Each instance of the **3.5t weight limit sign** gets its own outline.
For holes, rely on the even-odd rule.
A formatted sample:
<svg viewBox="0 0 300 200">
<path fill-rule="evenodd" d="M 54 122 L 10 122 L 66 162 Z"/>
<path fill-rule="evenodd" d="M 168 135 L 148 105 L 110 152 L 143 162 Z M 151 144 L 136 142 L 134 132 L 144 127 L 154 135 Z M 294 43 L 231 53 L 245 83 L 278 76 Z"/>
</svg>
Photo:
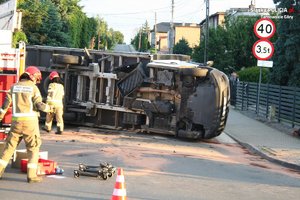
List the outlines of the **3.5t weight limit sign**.
<svg viewBox="0 0 300 200">
<path fill-rule="evenodd" d="M 271 58 L 274 52 L 274 47 L 272 43 L 269 40 L 265 39 L 261 39 L 254 43 L 253 47 L 252 48 L 252 52 L 255 57 L 259 60 L 267 60 Z"/>
<path fill-rule="evenodd" d="M 268 39 L 272 37 L 275 33 L 276 29 L 275 23 L 270 19 L 266 18 L 262 18 L 258 20 L 257 20 L 254 26 L 254 32 L 257 37 L 263 39 Z"/>
</svg>

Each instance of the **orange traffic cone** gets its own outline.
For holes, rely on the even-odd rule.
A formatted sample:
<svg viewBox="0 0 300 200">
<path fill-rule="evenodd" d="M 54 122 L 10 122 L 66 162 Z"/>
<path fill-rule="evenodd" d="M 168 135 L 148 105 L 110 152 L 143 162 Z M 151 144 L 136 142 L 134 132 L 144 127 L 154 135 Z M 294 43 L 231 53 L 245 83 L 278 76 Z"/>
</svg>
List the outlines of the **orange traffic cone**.
<svg viewBox="0 0 300 200">
<path fill-rule="evenodd" d="M 122 168 L 118 168 L 118 172 L 115 185 L 111 200 L 127 200 L 126 194 L 125 181 L 123 173 L 123 169 Z"/>
</svg>

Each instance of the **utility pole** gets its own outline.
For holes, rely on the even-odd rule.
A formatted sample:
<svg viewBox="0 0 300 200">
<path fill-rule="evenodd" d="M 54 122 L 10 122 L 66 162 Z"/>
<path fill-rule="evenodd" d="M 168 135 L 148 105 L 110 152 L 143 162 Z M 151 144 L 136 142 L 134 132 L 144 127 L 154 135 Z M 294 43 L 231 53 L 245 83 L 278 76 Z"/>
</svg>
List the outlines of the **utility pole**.
<svg viewBox="0 0 300 200">
<path fill-rule="evenodd" d="M 100 48 L 101 43 L 100 38 L 100 31 L 98 31 L 98 51 Z"/>
<path fill-rule="evenodd" d="M 170 26 L 169 41 L 169 53 L 173 53 L 174 41 L 174 21 L 173 23 L 174 17 L 174 0 L 172 0 L 171 11 L 171 19 Z"/>
<path fill-rule="evenodd" d="M 206 21 L 205 26 L 206 24 L 205 37 L 205 41 L 204 56 L 204 63 L 208 62 L 207 61 L 207 52 L 208 48 L 209 32 L 209 0 L 205 0 L 206 2 Z"/>
<path fill-rule="evenodd" d="M 142 43 L 141 45 L 142 41 L 141 42 L 142 38 L 142 30 L 140 28 L 139 35 L 139 51 L 141 51 L 141 49 Z"/>
<path fill-rule="evenodd" d="M 156 40 L 157 32 L 157 14 L 155 11 L 155 19 L 154 34 L 154 48 L 156 51 L 157 47 L 157 38 Z"/>
</svg>

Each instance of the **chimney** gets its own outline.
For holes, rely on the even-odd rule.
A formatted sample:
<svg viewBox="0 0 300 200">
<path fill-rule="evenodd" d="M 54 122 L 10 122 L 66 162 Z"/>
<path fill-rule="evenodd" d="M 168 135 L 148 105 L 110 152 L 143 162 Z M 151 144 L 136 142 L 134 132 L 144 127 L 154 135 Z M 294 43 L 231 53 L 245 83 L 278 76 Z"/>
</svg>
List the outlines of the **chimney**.
<svg viewBox="0 0 300 200">
<path fill-rule="evenodd" d="M 249 9 L 252 10 L 256 9 L 255 8 L 255 0 L 251 0 L 251 4 L 249 5 Z"/>
</svg>

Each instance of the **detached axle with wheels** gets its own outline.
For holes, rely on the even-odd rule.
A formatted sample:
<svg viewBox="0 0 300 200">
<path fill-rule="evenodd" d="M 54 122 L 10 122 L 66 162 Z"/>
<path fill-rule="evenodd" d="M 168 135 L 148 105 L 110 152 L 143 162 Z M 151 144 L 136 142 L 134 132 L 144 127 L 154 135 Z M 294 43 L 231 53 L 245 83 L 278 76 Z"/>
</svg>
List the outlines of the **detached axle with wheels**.
<svg viewBox="0 0 300 200">
<path fill-rule="evenodd" d="M 78 170 L 74 170 L 74 177 L 77 178 L 82 175 L 83 176 L 87 176 L 96 177 L 100 179 L 101 178 L 105 180 L 109 179 L 108 178 L 108 177 L 112 177 L 116 170 L 117 169 L 110 164 L 108 163 L 100 163 L 100 165 L 98 166 L 91 166 L 80 163 L 79 165 L 79 169 Z"/>
</svg>

